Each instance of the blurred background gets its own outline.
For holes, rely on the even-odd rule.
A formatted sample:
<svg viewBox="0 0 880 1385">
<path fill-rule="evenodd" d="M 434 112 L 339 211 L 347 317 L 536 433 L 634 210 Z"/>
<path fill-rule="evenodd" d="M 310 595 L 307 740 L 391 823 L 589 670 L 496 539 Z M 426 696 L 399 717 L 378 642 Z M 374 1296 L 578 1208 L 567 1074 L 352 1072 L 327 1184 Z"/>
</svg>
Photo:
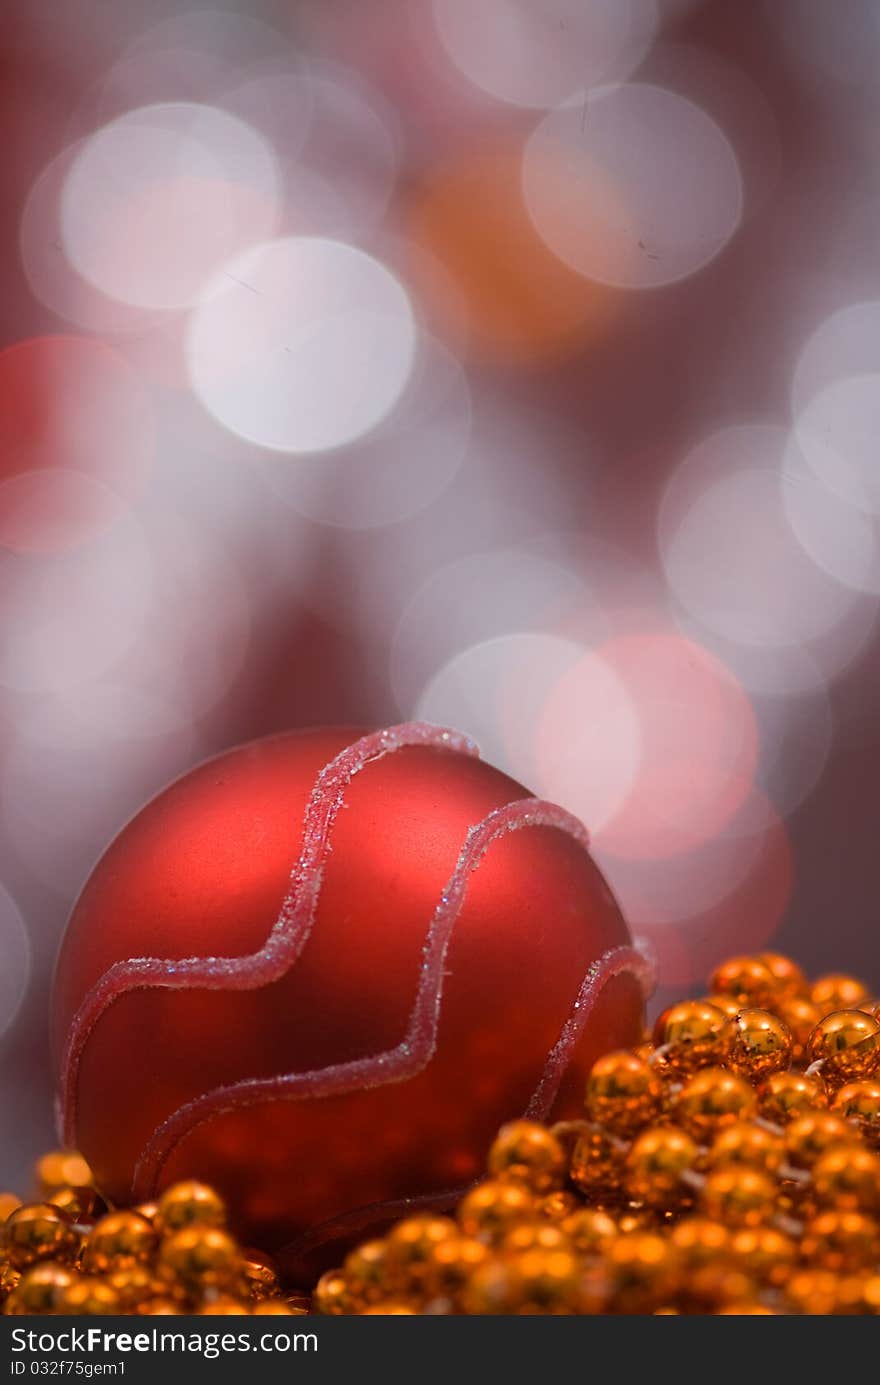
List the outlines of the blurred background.
<svg viewBox="0 0 880 1385">
<path fill-rule="evenodd" d="M 0 1078 L 5 1126 L 0 1181 L 19 1185 L 32 1155 L 53 1143 L 46 1015 L 53 956 L 74 897 L 103 848 L 148 796 L 210 753 L 278 729 L 338 722 L 372 725 L 419 717 L 470 731 L 490 761 L 580 815 L 635 931 L 649 938 L 660 960 L 660 1001 L 692 989 L 723 954 L 773 943 L 813 971 L 844 967 L 880 982 L 876 935 L 880 528 L 880 6 L 868 0 L 322 0 L 251 0 L 202 8 L 160 0 L 6 0 L 0 15 L 0 90 L 5 161 L 0 216 Z"/>
</svg>

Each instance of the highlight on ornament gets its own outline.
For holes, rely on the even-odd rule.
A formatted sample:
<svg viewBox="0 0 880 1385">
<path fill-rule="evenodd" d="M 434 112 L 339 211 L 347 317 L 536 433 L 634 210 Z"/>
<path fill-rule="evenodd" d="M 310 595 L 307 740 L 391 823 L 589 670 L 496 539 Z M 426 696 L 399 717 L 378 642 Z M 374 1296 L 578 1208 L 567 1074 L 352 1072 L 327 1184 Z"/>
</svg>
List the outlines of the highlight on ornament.
<svg viewBox="0 0 880 1385">
<path fill-rule="evenodd" d="M 407 1214 L 349 1248 L 339 1264 L 311 1283 L 292 1283 L 271 1255 L 243 1244 L 229 1227 L 227 1205 L 218 1190 L 197 1179 L 174 1180 L 151 1201 L 109 1207 L 84 1157 L 68 1149 L 48 1153 L 37 1163 L 32 1202 L 1 1194 L 3 1312 L 17 1314 L 264 1315 L 503 1315 L 543 1314 L 880 1315 L 880 1005 L 858 978 L 836 973 L 809 983 L 793 959 L 773 953 L 733 957 L 715 969 L 704 996 L 670 1005 L 639 1044 L 607 1052 L 594 1061 L 582 1090 L 580 1115 L 562 1120 L 512 1119 L 501 1126 L 487 1150 L 482 1174 L 452 1206 Z M 397 1121 L 405 1125 L 410 1115 L 401 1098 Z"/>
</svg>

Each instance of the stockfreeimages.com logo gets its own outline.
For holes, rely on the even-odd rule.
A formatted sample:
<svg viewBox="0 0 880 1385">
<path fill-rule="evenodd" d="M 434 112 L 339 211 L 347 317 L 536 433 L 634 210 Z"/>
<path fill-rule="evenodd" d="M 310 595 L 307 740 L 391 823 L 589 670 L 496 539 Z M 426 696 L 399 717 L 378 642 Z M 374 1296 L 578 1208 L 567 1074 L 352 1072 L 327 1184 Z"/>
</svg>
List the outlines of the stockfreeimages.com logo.
<svg viewBox="0 0 880 1385">
<path fill-rule="evenodd" d="M 164 1331 L 155 1326 L 148 1331 L 128 1332 L 89 1327 L 64 1329 L 56 1332 L 15 1328 L 12 1332 L 12 1352 L 42 1352 L 126 1354 L 133 1353 L 191 1353 L 214 1359 L 224 1354 L 247 1352 L 284 1353 L 302 1351 L 318 1351 L 318 1338 L 314 1332 L 290 1333 L 277 1331 L 251 1335 L 247 1333 L 185 1332 Z"/>
</svg>

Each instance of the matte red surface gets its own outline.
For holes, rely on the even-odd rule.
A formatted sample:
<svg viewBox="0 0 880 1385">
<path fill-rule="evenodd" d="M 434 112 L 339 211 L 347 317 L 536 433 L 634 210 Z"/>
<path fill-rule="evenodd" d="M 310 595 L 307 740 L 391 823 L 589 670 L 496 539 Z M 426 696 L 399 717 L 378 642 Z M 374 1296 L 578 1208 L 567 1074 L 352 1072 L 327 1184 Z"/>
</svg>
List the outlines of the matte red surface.
<svg viewBox="0 0 880 1385">
<path fill-rule="evenodd" d="M 523 1112 L 591 961 L 629 939 L 623 919 L 598 870 L 582 847 L 562 831 L 539 826 L 496 841 L 473 875 L 449 950 L 436 1053 L 425 1070 L 407 1081 L 317 1100 L 275 1101 L 215 1118 L 187 1135 L 164 1168 L 161 1183 L 192 1174 L 216 1183 L 229 1197 L 237 1230 L 264 1246 L 281 1245 L 317 1224 L 367 1204 L 454 1188 L 477 1175 L 499 1122 Z M 402 1038 L 411 1011 L 427 926 L 471 827 L 498 806 L 527 796 L 526 790 L 488 765 L 451 751 L 415 746 L 374 762 L 351 782 L 338 816 L 314 928 L 296 965 L 278 982 L 246 992 L 143 990 L 126 993 L 103 1014 L 86 1043 L 78 1076 L 76 1137 L 104 1192 L 115 1201 L 129 1197 L 134 1164 L 151 1133 L 174 1109 L 210 1088 L 247 1078 L 322 1067 L 392 1048 Z M 53 1005 L 53 1037 L 57 1059 L 74 1014 L 91 986 L 115 961 L 144 956 L 241 955 L 259 950 L 276 919 L 300 845 L 304 811 L 317 773 L 359 733 L 337 730 L 283 735 L 244 746 L 206 763 L 163 792 L 126 827 L 99 863 L 75 907 L 60 954 Z M 585 1074 L 597 1052 L 638 1041 L 642 1000 L 636 980 L 624 975 L 609 982 L 587 1024 L 557 1098 L 554 1114 L 578 1114 Z"/>
</svg>

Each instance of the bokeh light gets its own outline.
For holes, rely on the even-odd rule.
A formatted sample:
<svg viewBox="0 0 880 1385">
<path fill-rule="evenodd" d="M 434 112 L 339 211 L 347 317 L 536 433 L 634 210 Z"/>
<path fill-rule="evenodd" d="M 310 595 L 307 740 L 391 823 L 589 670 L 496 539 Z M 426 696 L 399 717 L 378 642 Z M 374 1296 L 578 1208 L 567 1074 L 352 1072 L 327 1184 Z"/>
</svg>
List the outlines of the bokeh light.
<svg viewBox="0 0 880 1385">
<path fill-rule="evenodd" d="M 755 794 L 743 806 L 743 824 L 734 820 L 729 834 L 725 833 L 685 856 L 675 858 L 675 871 L 663 867 L 663 862 L 604 857 L 600 846 L 596 853 L 636 932 L 646 932 L 655 952 L 663 985 L 680 995 L 682 987 L 703 987 L 714 957 L 760 950 L 770 942 L 791 902 L 794 874 L 791 844 L 787 828 L 767 801 Z"/>
<path fill-rule="evenodd" d="M 155 572 L 141 525 L 131 517 L 122 517 L 106 534 L 83 550 L 47 555 L 0 553 L 0 617 L 5 635 L 0 648 L 0 686 L 24 693 L 56 692 L 102 675 L 116 664 L 138 639 L 149 608 Z"/>
<path fill-rule="evenodd" d="M 213 290 L 195 312 L 188 336 L 187 351 L 193 387 L 207 411 L 237 435 L 277 451 L 308 452 L 339 447 L 365 434 L 390 412 L 405 387 L 413 364 L 417 330 L 406 290 L 381 263 L 350 245 L 322 238 L 296 237 L 262 244 L 229 263 L 214 281 Z"/>
<path fill-rule="evenodd" d="M 850 377 L 880 374 L 880 300 L 855 301 L 838 308 L 816 327 L 803 344 L 792 372 L 792 405 L 796 418 L 825 388 Z"/>
<path fill-rule="evenodd" d="M 417 247 L 434 258 L 446 273 L 439 279 L 429 265 L 415 261 L 415 277 L 441 329 L 455 333 L 463 320 L 474 354 L 505 362 L 541 362 L 571 353 L 601 336 L 616 308 L 615 294 L 599 285 L 590 283 L 567 267 L 544 245 L 527 212 L 522 193 L 519 145 L 500 144 L 466 153 L 461 160 L 434 170 L 412 197 L 406 229 Z"/>
<path fill-rule="evenodd" d="M 538 752 L 542 778 L 551 796 L 583 817 L 599 850 L 610 855 L 648 859 L 676 856 L 722 831 L 751 790 L 757 757 L 757 729 L 750 701 L 728 670 L 708 653 L 675 633 L 660 630 L 622 636 L 602 644 L 557 680 L 540 714 Z M 597 821 L 590 816 L 595 777 L 610 778 L 620 786 L 613 810 Z"/>
<path fill-rule="evenodd" d="M 4 831 L 19 861 L 26 865 L 41 885 L 66 896 L 80 888 L 87 870 L 123 821 L 127 820 L 145 799 L 199 756 L 191 715 L 179 715 L 166 695 L 142 692 L 136 685 L 108 681 L 48 702 L 24 718 L 10 752 L 0 788 L 0 809 Z M 102 756 L 102 773 L 97 779 L 88 772 L 97 755 Z M 89 779 L 88 793 L 83 793 L 84 780 Z"/>
<path fill-rule="evenodd" d="M 451 483 L 464 460 L 470 437 L 471 411 L 468 381 L 460 363 L 440 344 L 423 336 L 412 374 L 398 402 L 385 421 L 357 443 L 314 457 L 302 454 L 285 467 L 272 457 L 262 469 L 268 485 L 297 511 L 320 523 L 351 529 L 367 529 L 403 522 L 433 503 Z"/>
<path fill-rule="evenodd" d="M 209 276 L 241 249 L 272 234 L 278 217 L 278 172 L 271 148 L 249 127 L 221 109 L 195 103 L 169 101 L 129 111 L 89 137 L 77 153 L 66 176 L 61 196 L 61 234 L 64 250 L 78 272 L 108 296 L 147 309 L 181 309 L 197 301 Z"/>
<path fill-rule="evenodd" d="M 601 610 L 580 576 L 560 559 L 518 548 L 501 548 L 440 563 L 406 601 L 395 630 L 391 663 L 392 684 L 401 716 L 411 716 L 426 687 L 442 667 L 465 650 L 491 644 L 503 654 L 503 647 L 494 643 L 498 637 L 540 634 L 561 628 L 576 611 L 581 629 L 589 621 L 595 630 L 603 630 Z M 578 646 L 565 641 L 564 650 L 578 652 Z M 495 714 L 487 711 L 482 728 L 492 719 Z"/>
<path fill-rule="evenodd" d="M 155 320 L 154 312 L 115 299 L 78 273 L 65 254 L 61 233 L 61 199 L 67 176 L 82 145 L 78 142 L 66 147 L 51 159 L 34 181 L 22 210 L 19 241 L 21 259 L 30 290 L 38 300 L 65 322 L 86 331 L 105 334 L 112 338 L 121 334 L 145 332 Z"/>
<path fill-rule="evenodd" d="M 655 0 L 583 0 L 575 7 L 567 0 L 483 0 L 477 5 L 468 0 L 431 0 L 436 29 L 449 56 L 465 77 L 492 96 L 525 107 L 550 107 L 567 98 L 573 90 L 623 78 L 637 66 L 652 42 L 658 18 Z"/>
<path fill-rule="evenodd" d="M 796 421 L 797 440 L 809 465 L 828 488 L 865 513 L 876 515 L 880 510 L 880 478 L 877 465 L 877 440 L 880 429 L 880 373 L 851 376 L 835 381 L 819 392 L 804 406 Z"/>
<path fill-rule="evenodd" d="M 711 435 L 689 453 L 668 484 L 659 517 L 659 537 L 666 576 L 679 602 L 699 621 L 732 643 L 772 648 L 801 645 L 834 630 L 852 605 L 853 594 L 812 561 L 788 525 L 783 499 L 782 474 L 788 439 L 786 430 L 770 425 L 744 424 Z"/>
<path fill-rule="evenodd" d="M 523 187 L 528 208 L 539 234 L 564 263 L 590 279 L 622 288 L 641 289 L 670 284 L 694 274 L 718 254 L 736 230 L 742 214 L 742 183 L 735 152 L 719 127 L 696 105 L 674 92 L 647 84 L 631 83 L 576 94 L 544 118 L 526 143 L 523 166 Z"/>
</svg>

